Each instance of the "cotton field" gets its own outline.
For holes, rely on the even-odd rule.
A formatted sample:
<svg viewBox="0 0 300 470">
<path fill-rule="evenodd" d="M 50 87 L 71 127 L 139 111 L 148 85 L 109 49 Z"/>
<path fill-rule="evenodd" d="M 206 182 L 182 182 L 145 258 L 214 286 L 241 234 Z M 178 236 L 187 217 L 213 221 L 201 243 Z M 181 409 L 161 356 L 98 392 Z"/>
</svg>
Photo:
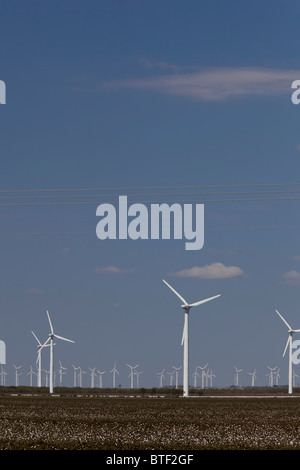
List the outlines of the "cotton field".
<svg viewBox="0 0 300 470">
<path fill-rule="evenodd" d="M 173 398 L 122 398 L 86 397 L 54 397 L 2 396 L 0 400 L 0 449 L 54 449 L 59 449 L 158 450 L 238 449 L 300 449 L 300 398 L 197 398 L 193 399 Z"/>
</svg>

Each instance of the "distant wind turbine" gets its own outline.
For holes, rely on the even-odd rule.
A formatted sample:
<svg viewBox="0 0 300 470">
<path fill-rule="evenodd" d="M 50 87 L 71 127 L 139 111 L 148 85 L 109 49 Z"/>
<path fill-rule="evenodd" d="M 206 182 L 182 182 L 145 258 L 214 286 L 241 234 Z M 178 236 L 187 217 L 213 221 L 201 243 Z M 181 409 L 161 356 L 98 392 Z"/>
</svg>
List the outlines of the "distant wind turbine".
<svg viewBox="0 0 300 470">
<path fill-rule="evenodd" d="M 18 370 L 23 366 L 17 366 L 13 364 L 13 365 L 15 369 L 15 382 L 16 386 L 19 386 L 19 375 L 23 374 L 22 373 L 18 374 Z"/>
<path fill-rule="evenodd" d="M 252 371 L 254 372 L 248 372 L 247 375 L 248 373 L 251 377 L 251 386 L 254 387 L 254 385 L 256 377 L 256 370 Z"/>
<path fill-rule="evenodd" d="M 239 373 L 242 372 L 242 369 L 237 369 L 235 365 L 234 367 L 236 372 L 235 375 L 235 384 L 238 388 L 239 384 Z"/>
<path fill-rule="evenodd" d="M 102 378 L 104 374 L 106 371 L 101 371 L 97 370 L 97 371 L 99 375 L 99 388 L 102 388 L 103 386 L 103 382 Z"/>
<path fill-rule="evenodd" d="M 188 398 L 189 394 L 189 386 L 188 382 L 189 378 L 189 343 L 188 345 L 189 337 L 189 330 L 188 326 L 189 316 L 189 312 L 192 307 L 197 306 L 204 303 L 214 299 L 220 296 L 220 294 L 206 299 L 189 304 L 177 291 L 164 280 L 163 281 L 183 303 L 181 306 L 185 313 L 184 327 L 183 331 L 182 340 L 181 344 L 184 345 L 183 375 L 184 376 L 183 385 L 183 396 Z"/>
<path fill-rule="evenodd" d="M 160 377 L 160 388 L 162 388 L 163 384 L 163 379 L 165 378 L 164 375 L 164 370 L 166 369 L 163 369 L 162 372 L 158 373 L 157 373 Z"/>
<path fill-rule="evenodd" d="M 172 366 L 175 371 L 175 388 L 178 389 L 178 374 L 179 370 L 183 367 L 181 366 L 177 368 L 174 366 Z"/>
<path fill-rule="evenodd" d="M 136 366 L 132 366 L 128 364 L 127 365 L 130 369 L 130 373 L 129 375 L 131 379 L 131 389 L 133 389 L 133 382 L 134 372 L 137 367 L 138 367 L 138 363 Z"/>
<path fill-rule="evenodd" d="M 300 329 L 292 329 L 290 325 L 288 323 L 278 311 L 276 309 L 276 312 L 288 328 L 288 332 L 289 334 L 288 339 L 283 353 L 283 357 L 285 355 L 288 345 L 289 347 L 289 368 L 288 381 L 289 379 L 288 386 L 288 393 L 291 394 L 293 393 L 292 372 L 293 367 L 292 366 L 292 337 L 293 333 L 298 332 L 300 332 Z"/>
<path fill-rule="evenodd" d="M 116 380 L 116 374 L 120 374 L 119 373 L 116 368 L 116 363 L 115 361 L 113 369 L 109 371 L 113 373 L 113 388 L 116 388 L 116 383 L 115 378 Z"/>
</svg>

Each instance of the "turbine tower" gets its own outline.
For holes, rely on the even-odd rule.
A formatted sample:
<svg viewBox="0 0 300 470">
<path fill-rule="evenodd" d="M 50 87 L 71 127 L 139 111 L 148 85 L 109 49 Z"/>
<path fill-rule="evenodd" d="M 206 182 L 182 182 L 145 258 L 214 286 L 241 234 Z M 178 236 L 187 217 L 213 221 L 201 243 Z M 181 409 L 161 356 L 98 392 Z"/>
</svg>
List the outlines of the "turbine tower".
<svg viewBox="0 0 300 470">
<path fill-rule="evenodd" d="M 189 330 L 188 326 L 189 314 L 191 307 L 197 306 L 204 303 L 214 299 L 220 296 L 220 294 L 194 303 L 190 304 L 171 286 L 164 280 L 163 281 L 179 298 L 183 303 L 181 306 L 185 313 L 184 320 L 184 326 L 181 345 L 184 345 L 184 359 L 183 374 L 184 378 L 183 382 L 183 396 L 188 398 L 189 394 L 189 387 L 188 383 L 189 375 L 189 349 L 188 338 Z"/>
<path fill-rule="evenodd" d="M 291 327 L 279 312 L 276 309 L 276 312 L 288 328 L 288 332 L 289 334 L 287 342 L 283 353 L 283 358 L 285 354 L 288 346 L 289 346 L 289 371 L 288 380 L 289 378 L 288 387 L 288 393 L 291 394 L 293 393 L 292 371 L 292 337 L 293 333 L 298 332 L 300 332 L 300 329 L 292 329 Z"/>
<path fill-rule="evenodd" d="M 54 337 L 68 342 L 74 343 L 74 341 L 63 337 L 56 334 L 54 332 L 49 313 L 47 310 L 47 314 L 50 327 L 50 332 L 49 337 L 42 347 L 46 346 L 50 340 L 50 360 L 49 381 L 49 392 L 53 394 L 53 343 Z"/>
</svg>

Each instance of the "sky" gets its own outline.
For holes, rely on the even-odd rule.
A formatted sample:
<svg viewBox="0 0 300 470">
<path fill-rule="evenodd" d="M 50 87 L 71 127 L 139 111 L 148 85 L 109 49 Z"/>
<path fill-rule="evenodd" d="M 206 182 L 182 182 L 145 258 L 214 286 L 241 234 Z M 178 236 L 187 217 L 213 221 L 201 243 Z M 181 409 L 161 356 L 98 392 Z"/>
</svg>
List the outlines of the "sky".
<svg viewBox="0 0 300 470">
<path fill-rule="evenodd" d="M 220 294 L 219 298 L 190 310 L 190 385 L 195 367 L 207 365 L 214 372 L 213 386 L 232 386 L 235 366 L 243 370 L 238 378 L 242 386 L 251 385 L 250 371 L 257 370 L 257 385 L 268 385 L 268 366 L 280 368 L 280 384 L 287 384 L 288 359 L 282 355 L 289 332 L 276 312 L 276 308 L 294 328 L 299 328 L 300 257 L 299 230 L 300 107 L 292 103 L 292 82 L 300 79 L 298 42 L 300 7 L 298 1 L 252 1 L 110 0 L 0 1 L 0 79 L 6 84 L 6 104 L 0 106 L 0 239 L 1 243 L 0 284 L 0 338 L 6 344 L 6 384 L 15 384 L 14 365 L 21 366 L 20 384 L 29 384 L 29 366 L 35 367 L 37 346 L 32 330 L 43 343 L 49 335 L 48 310 L 56 333 L 76 342 L 55 341 L 55 371 L 61 362 L 67 369 L 62 384 L 73 386 L 73 365 L 83 368 L 83 385 L 90 385 L 90 367 L 105 372 L 102 386 L 111 386 L 113 364 L 118 368 L 117 385 L 130 387 L 129 366 L 138 364 L 141 387 L 159 387 L 159 372 L 165 370 L 164 385 L 169 385 L 169 372 L 183 364 L 181 340 L 184 314 L 179 300 L 161 280 L 165 279 L 190 303 Z M 120 194 L 135 202 L 177 201 L 204 204 L 204 248 L 186 251 L 184 240 L 99 239 L 96 234 L 98 204 L 105 202 L 116 204 Z M 45 349 L 42 359 L 44 369 L 49 367 L 49 354 Z M 300 376 L 300 366 L 295 364 L 295 372 Z"/>
</svg>

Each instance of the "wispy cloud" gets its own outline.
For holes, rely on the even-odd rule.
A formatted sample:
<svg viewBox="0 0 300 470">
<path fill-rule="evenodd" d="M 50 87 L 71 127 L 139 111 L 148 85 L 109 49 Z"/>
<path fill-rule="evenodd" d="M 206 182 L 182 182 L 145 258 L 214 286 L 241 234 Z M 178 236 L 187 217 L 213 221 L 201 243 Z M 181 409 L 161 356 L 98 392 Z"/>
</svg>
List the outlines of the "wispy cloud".
<svg viewBox="0 0 300 470">
<path fill-rule="evenodd" d="M 216 262 L 209 265 L 205 265 L 201 267 L 197 266 L 193 267 L 189 269 L 185 269 L 177 272 L 171 273 L 170 274 L 176 277 L 188 278 L 209 279 L 226 279 L 244 275 L 243 270 L 237 266 L 226 266 L 220 262 Z"/>
<path fill-rule="evenodd" d="M 106 267 L 100 268 L 96 268 L 95 267 L 94 272 L 101 274 L 122 274 L 132 272 L 135 270 L 132 268 L 122 268 L 115 266 L 108 266 Z"/>
<path fill-rule="evenodd" d="M 291 271 L 285 273 L 281 276 L 282 282 L 281 280 L 281 284 L 288 285 L 299 286 L 300 284 L 300 274 L 299 272 L 295 270 L 291 270 Z"/>
<path fill-rule="evenodd" d="M 110 81 L 100 84 L 97 88 L 91 91 L 98 92 L 109 90 L 131 89 L 138 90 L 151 91 L 188 98 L 197 101 L 215 102 L 228 100 L 236 98 L 255 96 L 277 96 L 287 94 L 291 92 L 291 82 L 300 77 L 300 71 L 288 69 L 276 69 L 253 67 L 212 67 L 198 69 L 191 72 L 172 73 L 147 78 Z M 165 70 L 177 71 L 176 66 L 161 62 L 155 65 L 165 66 Z M 155 64 L 144 59 L 144 63 L 154 68 Z"/>
</svg>

